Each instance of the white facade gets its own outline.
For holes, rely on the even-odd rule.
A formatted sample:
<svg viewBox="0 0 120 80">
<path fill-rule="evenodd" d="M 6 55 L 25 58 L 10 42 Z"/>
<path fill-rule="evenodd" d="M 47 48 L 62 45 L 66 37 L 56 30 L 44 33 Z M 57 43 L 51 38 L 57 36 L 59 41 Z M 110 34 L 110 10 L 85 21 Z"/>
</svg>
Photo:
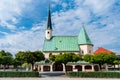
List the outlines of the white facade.
<svg viewBox="0 0 120 80">
<path fill-rule="evenodd" d="M 50 52 L 52 53 L 48 52 L 45 52 L 44 54 L 46 59 L 47 59 L 51 56 L 49 55 L 53 55 L 64 54 L 66 52 Z M 74 52 L 72 53 L 79 54 L 80 56 L 80 52 Z"/>
<path fill-rule="evenodd" d="M 47 28 L 46 32 L 45 36 L 46 34 L 46 39 L 49 40 L 51 39 L 52 35 L 52 30 L 48 30 Z"/>
<path fill-rule="evenodd" d="M 93 45 L 89 45 L 85 44 L 87 45 L 81 45 L 79 46 L 81 54 L 82 55 L 88 54 L 92 54 L 93 50 Z"/>
</svg>

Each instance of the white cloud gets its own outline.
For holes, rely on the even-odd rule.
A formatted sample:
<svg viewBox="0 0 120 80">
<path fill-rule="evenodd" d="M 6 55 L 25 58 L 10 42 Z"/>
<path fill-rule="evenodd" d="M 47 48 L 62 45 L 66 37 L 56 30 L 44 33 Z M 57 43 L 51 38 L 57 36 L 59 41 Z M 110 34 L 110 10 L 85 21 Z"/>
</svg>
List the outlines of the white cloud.
<svg viewBox="0 0 120 80">
<path fill-rule="evenodd" d="M 62 5 L 63 8 L 66 8 L 67 7 L 67 3 L 63 2 Z"/>
<path fill-rule="evenodd" d="M 87 5 L 89 9 L 95 13 L 99 14 L 102 13 L 103 13 L 109 9 L 110 9 L 111 5 L 116 1 L 112 0 L 102 0 L 104 1 L 98 0 L 85 0 L 84 4 L 86 7 Z"/>
<path fill-rule="evenodd" d="M 0 50 L 5 50 L 10 52 L 15 53 L 19 51 L 25 51 L 29 50 L 32 51 L 37 50 L 41 50 L 42 48 L 43 43 L 44 39 L 44 34 L 43 36 L 44 32 L 44 29 L 45 31 L 43 24 L 42 26 L 38 25 L 39 26 L 33 26 L 38 28 L 34 29 L 36 28 L 32 29 L 34 28 L 30 29 L 32 30 L 19 32 L 15 34 L 6 34 L 6 36 L 0 39 Z"/>
<path fill-rule="evenodd" d="M 66 34 L 67 36 L 67 34 L 70 35 L 75 35 L 73 33 L 75 32 L 76 34 L 76 29 L 78 33 L 80 30 L 81 24 L 84 22 L 88 22 L 89 18 L 89 12 L 88 11 L 81 8 L 77 9 L 79 8 L 73 10 L 71 9 L 67 11 L 65 11 L 57 12 L 53 13 L 53 17 L 51 18 L 54 20 L 52 20 L 54 24 L 55 28 L 55 33 L 58 35 Z M 71 31 L 74 31 L 72 34 Z M 61 32 L 62 29 L 62 34 Z"/>
<path fill-rule="evenodd" d="M 17 17 L 20 16 L 22 15 L 22 11 L 23 11 L 26 6 L 27 8 L 27 4 L 31 2 L 31 0 L 13 0 L 15 1 L 11 0 L 1 0 L 0 3 L 0 25 L 3 26 L 7 27 L 7 28 L 12 30 L 17 28 L 13 25 L 17 23 L 18 23 L 19 18 Z"/>
</svg>

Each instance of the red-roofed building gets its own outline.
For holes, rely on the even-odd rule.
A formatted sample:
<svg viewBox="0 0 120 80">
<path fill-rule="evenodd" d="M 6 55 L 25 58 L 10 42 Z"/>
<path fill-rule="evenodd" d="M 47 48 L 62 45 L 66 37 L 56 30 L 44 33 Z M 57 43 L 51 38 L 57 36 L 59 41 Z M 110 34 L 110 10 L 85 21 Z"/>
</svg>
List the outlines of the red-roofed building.
<svg viewBox="0 0 120 80">
<path fill-rule="evenodd" d="M 105 53 L 109 54 L 113 53 L 113 52 L 104 48 L 100 47 L 94 52 L 94 54 Z"/>
</svg>

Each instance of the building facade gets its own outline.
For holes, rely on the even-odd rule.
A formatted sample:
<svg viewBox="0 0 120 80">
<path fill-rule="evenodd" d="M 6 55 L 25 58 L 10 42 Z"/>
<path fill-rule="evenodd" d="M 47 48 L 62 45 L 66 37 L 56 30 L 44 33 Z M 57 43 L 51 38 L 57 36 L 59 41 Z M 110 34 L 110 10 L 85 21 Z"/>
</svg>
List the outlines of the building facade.
<svg viewBox="0 0 120 80">
<path fill-rule="evenodd" d="M 56 62 L 51 62 L 48 58 L 52 55 L 64 54 L 66 52 L 71 52 L 79 55 L 92 54 L 93 52 L 93 45 L 84 27 L 84 25 L 83 25 L 81 30 L 79 34 L 77 35 L 79 36 L 64 36 L 66 35 L 60 36 L 54 36 L 52 33 L 53 31 L 51 18 L 50 7 L 48 11 L 48 16 L 47 27 L 45 33 L 45 38 L 43 48 L 43 52 L 45 56 L 46 60 L 44 61 L 36 62 L 34 66 L 35 71 L 43 72 L 47 71 L 51 72 L 56 71 L 63 71 L 64 73 L 65 69 L 65 65 L 61 63 L 62 64 L 54 63 Z M 99 65 L 97 64 L 91 64 L 87 62 L 83 61 L 80 61 L 76 62 L 68 62 L 66 65 L 66 71 L 99 71 Z"/>
</svg>

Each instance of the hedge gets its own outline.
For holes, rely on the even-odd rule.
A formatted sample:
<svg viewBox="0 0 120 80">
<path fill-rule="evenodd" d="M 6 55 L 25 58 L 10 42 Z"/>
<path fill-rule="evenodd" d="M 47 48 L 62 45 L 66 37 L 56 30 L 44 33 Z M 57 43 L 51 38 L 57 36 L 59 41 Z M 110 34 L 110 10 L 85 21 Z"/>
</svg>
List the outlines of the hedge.
<svg viewBox="0 0 120 80">
<path fill-rule="evenodd" d="M 39 73 L 37 72 L 0 72 L 0 77 L 39 77 Z"/>
<path fill-rule="evenodd" d="M 82 77 L 95 78 L 120 78 L 120 72 L 67 72 L 67 76 L 72 77 Z"/>
</svg>

